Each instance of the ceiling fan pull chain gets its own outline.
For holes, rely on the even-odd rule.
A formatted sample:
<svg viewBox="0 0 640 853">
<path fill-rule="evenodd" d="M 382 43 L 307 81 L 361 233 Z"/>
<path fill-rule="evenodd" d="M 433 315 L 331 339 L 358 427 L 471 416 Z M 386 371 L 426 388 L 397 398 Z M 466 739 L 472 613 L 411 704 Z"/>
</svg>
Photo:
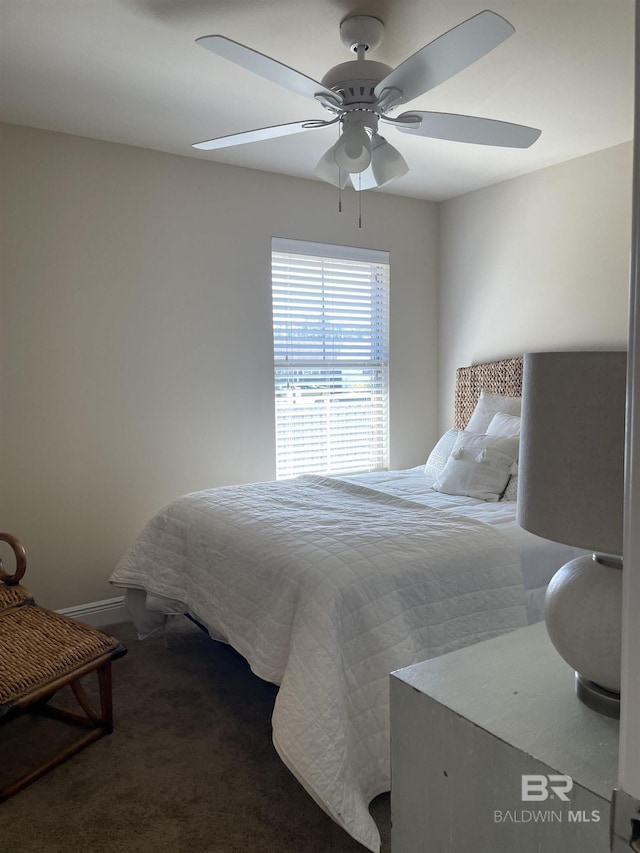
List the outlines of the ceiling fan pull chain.
<svg viewBox="0 0 640 853">
<path fill-rule="evenodd" d="M 358 181 L 359 185 L 358 190 L 358 207 L 359 215 L 358 226 L 360 230 L 362 227 L 362 203 L 361 201 L 362 197 L 361 174 L 362 173 L 358 173 Z"/>
</svg>

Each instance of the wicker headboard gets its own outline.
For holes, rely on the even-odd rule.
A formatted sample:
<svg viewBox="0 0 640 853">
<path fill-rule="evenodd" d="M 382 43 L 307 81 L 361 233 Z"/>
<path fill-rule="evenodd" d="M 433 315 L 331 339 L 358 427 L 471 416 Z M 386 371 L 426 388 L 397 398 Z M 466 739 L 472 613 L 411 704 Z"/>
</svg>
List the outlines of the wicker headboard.
<svg viewBox="0 0 640 853">
<path fill-rule="evenodd" d="M 455 428 L 462 429 L 466 426 L 476 405 L 482 390 L 507 396 L 522 396 L 522 356 L 510 358 L 456 369 L 456 376 L 454 422 Z"/>
</svg>

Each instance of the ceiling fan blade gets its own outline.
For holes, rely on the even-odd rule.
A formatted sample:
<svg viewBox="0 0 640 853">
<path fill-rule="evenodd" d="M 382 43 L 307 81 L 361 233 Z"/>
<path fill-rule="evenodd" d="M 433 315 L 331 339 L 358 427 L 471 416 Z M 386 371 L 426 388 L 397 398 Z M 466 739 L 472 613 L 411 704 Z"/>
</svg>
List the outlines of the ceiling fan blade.
<svg viewBox="0 0 640 853">
<path fill-rule="evenodd" d="M 339 105 L 343 101 L 342 97 L 315 80 L 292 68 L 246 46 L 220 35 L 210 35 L 196 39 L 197 44 L 253 73 L 299 94 L 312 98 L 319 94 Z"/>
<path fill-rule="evenodd" d="M 413 111 L 402 116 L 414 116 L 422 119 L 418 128 L 408 125 L 396 124 L 396 129 L 404 133 L 426 137 L 485 145 L 518 148 L 528 148 L 542 135 L 539 129 L 492 119 L 463 115 L 433 112 Z"/>
<path fill-rule="evenodd" d="M 396 89 L 402 92 L 401 103 L 405 103 L 430 90 L 459 72 L 486 54 L 515 32 L 514 27 L 502 17 L 486 9 L 448 31 L 416 52 L 397 67 L 375 87 L 375 95 L 380 98 L 385 90 Z"/>
<path fill-rule="evenodd" d="M 294 134 L 308 130 L 328 126 L 335 123 L 339 118 L 327 121 L 317 120 L 309 120 L 266 127 L 224 136 L 193 144 L 192 147 L 201 150 L 213 150 Z"/>
</svg>

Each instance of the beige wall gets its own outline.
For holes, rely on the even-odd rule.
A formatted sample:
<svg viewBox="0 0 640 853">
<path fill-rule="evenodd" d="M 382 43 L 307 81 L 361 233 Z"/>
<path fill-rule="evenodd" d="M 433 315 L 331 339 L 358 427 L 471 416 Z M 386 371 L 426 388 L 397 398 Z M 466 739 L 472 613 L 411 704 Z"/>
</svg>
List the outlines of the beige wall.
<svg viewBox="0 0 640 853">
<path fill-rule="evenodd" d="M 456 367 L 535 350 L 625 346 L 627 335 L 631 218 L 632 144 L 628 143 L 459 197 L 441 205 L 440 236 L 440 429 L 446 429 L 453 421 L 453 382 Z"/>
<path fill-rule="evenodd" d="M 422 462 L 438 431 L 450 425 L 455 367 L 533 349 L 623 345 L 626 339 L 630 239 L 631 143 L 460 197 L 440 205 L 372 193 L 363 195 L 363 229 L 358 229 L 354 196 L 346 194 L 344 212 L 338 215 L 336 191 L 326 185 L 112 144 L 6 125 L 0 127 L 3 169 L 0 323 L 0 527 L 23 538 L 29 553 L 28 583 L 43 604 L 62 608 L 117 595 L 106 583 L 114 564 L 153 512 L 180 493 L 215 485 L 274 477 L 269 261 L 272 235 L 386 249 L 391 252 L 391 465 L 405 467 Z M 440 385 L 440 425 L 434 404 Z"/>
<path fill-rule="evenodd" d="M 0 333 L 0 527 L 21 537 L 29 553 L 28 584 L 42 604 L 59 609 L 118 595 L 107 583 L 112 567 L 154 511 L 181 493 L 225 483 L 270 479 L 275 473 L 270 298 L 270 239 L 275 236 L 386 249 L 391 252 L 391 465 L 403 468 L 423 461 L 437 431 L 437 205 L 370 192 L 363 197 L 363 229 L 358 230 L 354 193 L 345 195 L 345 212 L 337 213 L 337 192 L 327 185 L 53 133 L 4 125 L 1 129 L 3 176 L 1 207 L 3 240 Z"/>
</svg>

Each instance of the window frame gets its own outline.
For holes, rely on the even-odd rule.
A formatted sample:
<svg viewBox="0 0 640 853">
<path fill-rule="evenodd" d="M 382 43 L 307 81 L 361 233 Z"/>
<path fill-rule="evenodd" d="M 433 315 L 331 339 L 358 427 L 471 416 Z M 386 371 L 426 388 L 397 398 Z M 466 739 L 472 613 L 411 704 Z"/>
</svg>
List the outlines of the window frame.
<svg viewBox="0 0 640 853">
<path fill-rule="evenodd" d="M 389 343 L 390 257 L 388 251 L 273 237 L 271 246 L 272 270 L 271 280 L 274 374 L 276 478 L 281 479 L 312 473 L 332 477 L 389 468 Z M 292 302 L 291 323 L 318 322 L 317 328 L 323 332 L 318 353 L 318 339 L 299 332 L 288 339 L 282 332 L 287 298 Z M 286 296 L 286 255 L 291 257 L 292 281 L 290 293 Z M 311 386 L 291 383 L 291 377 L 308 375 L 314 371 Z M 328 337 L 326 333 L 333 325 L 343 345 L 336 349 L 336 337 Z M 307 258 L 312 268 L 296 273 L 296 260 L 303 266 Z M 318 275 L 318 289 L 314 288 L 313 275 Z M 312 398 L 315 405 L 309 406 L 304 397 Z M 357 333 L 359 325 L 364 332 L 360 338 Z M 288 349 L 286 357 L 282 356 L 283 348 Z"/>
</svg>

